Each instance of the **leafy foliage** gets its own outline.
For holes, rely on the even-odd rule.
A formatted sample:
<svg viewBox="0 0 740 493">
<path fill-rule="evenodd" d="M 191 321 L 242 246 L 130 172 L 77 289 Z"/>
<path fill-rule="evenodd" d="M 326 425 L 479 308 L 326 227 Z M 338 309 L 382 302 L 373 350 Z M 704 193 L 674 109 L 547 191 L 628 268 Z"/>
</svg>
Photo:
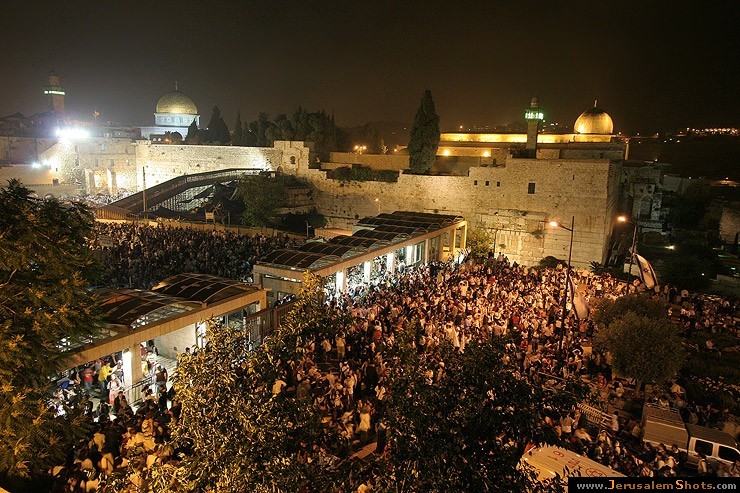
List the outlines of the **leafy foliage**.
<svg viewBox="0 0 740 493">
<path fill-rule="evenodd" d="M 270 227 L 277 224 L 276 210 L 281 207 L 285 199 L 285 189 L 287 178 L 278 174 L 274 178 L 264 175 L 246 176 L 238 182 L 238 193 L 245 205 L 245 209 L 242 218 L 245 224 L 258 227 Z"/>
<path fill-rule="evenodd" d="M 273 395 L 272 386 L 277 378 L 284 379 L 287 365 L 303 356 L 303 344 L 306 338 L 326 332 L 334 333 L 346 322 L 333 311 L 324 310 L 320 300 L 322 281 L 308 272 L 294 310 L 277 332 L 253 353 L 249 353 L 249 334 L 211 321 L 207 331 L 209 343 L 197 355 L 183 358 L 178 369 L 179 378 L 175 385 L 182 407 L 181 418 L 174 430 L 174 441 L 192 447 L 192 454 L 182 462 L 187 480 L 180 486 L 187 491 L 301 491 L 310 484 L 313 491 L 327 491 L 336 485 L 339 470 L 342 477 L 349 477 L 348 472 L 333 453 L 341 439 L 333 429 L 323 427 L 320 411 L 311 399 L 300 399 L 284 393 Z M 319 456 L 320 460 L 304 461 L 306 455 Z"/>
<path fill-rule="evenodd" d="M 188 128 L 187 134 L 184 141 L 188 144 L 196 144 L 200 143 L 199 130 L 194 119 L 191 123 Z"/>
<path fill-rule="evenodd" d="M 467 237 L 466 244 L 473 255 L 481 256 L 485 256 L 494 249 L 494 236 L 489 229 L 477 228 L 469 231 Z"/>
<path fill-rule="evenodd" d="M 84 429 L 82 417 L 71 409 L 65 418 L 54 418 L 55 412 L 49 409 L 48 397 L 53 383 L 47 378 L 64 370 L 72 347 L 86 342 L 100 326 L 101 321 L 93 297 L 87 290 L 87 279 L 93 268 L 92 258 L 86 247 L 86 238 L 92 234 L 92 219 L 89 209 L 82 205 L 65 206 L 54 200 L 38 200 L 30 197 L 30 191 L 14 180 L 0 194 L 0 379 L 0 421 L 3 431 L 0 435 L 0 475 L 22 477 L 43 475 L 52 464 L 63 463 L 67 451 Z"/>
<path fill-rule="evenodd" d="M 434 102 L 430 90 L 426 90 L 423 95 L 421 103 L 417 111 L 410 134 L 410 139 L 408 147 L 410 158 L 410 168 L 415 173 L 424 173 L 430 169 L 434 164 L 438 145 L 440 140 L 439 117 L 436 113 Z"/>
<path fill-rule="evenodd" d="M 394 182 L 398 181 L 398 172 L 391 170 L 374 170 L 370 168 L 357 165 L 350 166 L 345 166 L 327 171 L 327 178 L 345 181 L 373 181 Z"/>
<path fill-rule="evenodd" d="M 388 463 L 396 465 L 392 473 L 382 477 L 381 491 L 525 491 L 527 478 L 517 466 L 527 443 L 552 443 L 557 439 L 553 431 L 541 426 L 542 412 L 548 410 L 559 412 L 574 405 L 583 393 L 580 384 L 574 381 L 556 394 L 532 383 L 505 363 L 508 358 L 505 339 L 495 338 L 482 343 L 470 343 L 462 354 L 447 344 L 440 349 L 445 366 L 441 367 L 436 359 L 417 351 L 413 343 L 421 329 L 418 324 L 396 332 L 398 343 L 389 349 L 385 359 L 392 361 L 387 406 L 389 426 L 392 430 Z M 435 374 L 443 372 L 444 376 L 431 384 L 426 373 L 431 370 Z"/>
<path fill-rule="evenodd" d="M 342 130 L 338 128 L 332 116 L 327 115 L 325 111 L 315 112 L 310 112 L 299 106 L 290 119 L 285 114 L 281 114 L 271 121 L 269 115 L 265 113 L 260 113 L 257 120 L 248 124 L 248 132 L 254 137 L 247 139 L 254 143 L 245 144 L 263 147 L 271 146 L 277 140 L 293 140 L 313 142 L 315 153 L 322 159 L 328 158 L 330 152 L 338 150 L 340 141 L 346 140 Z"/>
<path fill-rule="evenodd" d="M 228 127 L 223 119 L 219 108 L 216 105 L 213 109 L 212 115 L 207 129 L 204 133 L 205 137 L 201 139 L 201 141 L 219 144 L 228 144 L 231 140 L 231 136 Z"/>
<path fill-rule="evenodd" d="M 597 327 L 602 328 L 606 328 L 614 322 L 630 312 L 640 317 L 644 317 L 667 321 L 668 317 L 667 306 L 662 302 L 638 295 L 631 295 L 629 296 L 623 296 L 612 300 L 604 298 L 605 299 L 594 300 L 592 317 Z"/>
<path fill-rule="evenodd" d="M 612 358 L 612 367 L 620 374 L 647 382 L 662 383 L 673 377 L 681 366 L 684 359 L 684 350 L 678 332 L 678 328 L 663 317 L 652 317 L 638 314 L 634 311 L 628 311 L 611 319 L 608 325 L 600 325 L 596 333 L 595 343 L 598 348 L 610 351 Z"/>
</svg>

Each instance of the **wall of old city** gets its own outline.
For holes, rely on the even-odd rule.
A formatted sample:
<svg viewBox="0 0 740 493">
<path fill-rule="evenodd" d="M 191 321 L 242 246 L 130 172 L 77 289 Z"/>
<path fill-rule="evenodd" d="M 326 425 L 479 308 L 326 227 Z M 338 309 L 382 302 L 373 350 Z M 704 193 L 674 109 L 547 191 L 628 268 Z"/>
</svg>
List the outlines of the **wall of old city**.
<svg viewBox="0 0 740 493">
<path fill-rule="evenodd" d="M 737 236 L 740 231 L 740 203 L 735 202 L 733 203 L 727 203 L 723 205 L 722 211 L 719 224 L 720 237 L 725 244 L 734 244 Z"/>
<path fill-rule="evenodd" d="M 252 147 L 194 145 L 164 145 L 152 144 L 148 141 L 138 141 L 136 145 L 136 160 L 140 169 L 146 165 L 146 182 L 147 188 L 185 174 L 193 174 L 232 168 L 241 168 L 270 170 L 288 173 L 295 173 L 299 165 L 308 168 L 310 149 L 303 142 L 287 141 L 276 141 L 274 146 L 269 148 Z M 138 173 L 138 189 L 142 189 L 143 173 Z"/>
<path fill-rule="evenodd" d="M 61 174 L 61 182 L 65 184 L 76 184 L 82 192 L 90 194 L 100 193 L 111 194 L 116 194 L 120 191 L 134 192 L 136 185 L 136 166 L 135 147 L 133 141 L 127 138 L 100 138 L 94 137 L 77 140 L 71 140 L 61 139 L 40 155 L 42 162 L 47 163 Z"/>
<path fill-rule="evenodd" d="M 21 163 L 30 164 L 38 159 L 40 154 L 56 143 L 57 139 L 24 137 L 18 137 L 0 136 L 0 162 L 7 163 Z"/>
<path fill-rule="evenodd" d="M 330 227 L 349 228 L 358 218 L 396 210 L 409 210 L 461 215 L 470 221 L 472 228 L 488 228 L 495 237 L 496 251 L 504 251 L 512 260 L 532 264 L 547 256 L 567 258 L 570 235 L 566 230 L 550 228 L 546 223 L 555 217 L 567 225 L 575 215 L 574 265 L 585 267 L 592 261 L 604 261 L 607 251 L 619 192 L 619 163 L 607 159 L 563 160 L 508 159 L 504 166 L 470 168 L 467 176 L 427 176 L 400 174 L 397 183 L 375 182 L 345 182 L 327 179 L 323 171 L 305 168 L 298 171 L 315 187 L 314 196 L 318 210 L 327 217 Z"/>
</svg>

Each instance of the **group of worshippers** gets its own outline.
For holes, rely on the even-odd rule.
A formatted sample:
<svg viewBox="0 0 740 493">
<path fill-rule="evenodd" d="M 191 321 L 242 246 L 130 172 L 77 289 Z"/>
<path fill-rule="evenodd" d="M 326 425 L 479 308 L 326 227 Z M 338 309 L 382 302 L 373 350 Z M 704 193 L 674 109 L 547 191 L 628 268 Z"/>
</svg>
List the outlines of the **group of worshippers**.
<svg viewBox="0 0 740 493">
<path fill-rule="evenodd" d="M 594 329 L 590 319 L 580 319 L 569 309 L 562 328 L 562 305 L 566 295 L 564 270 L 560 267 L 534 269 L 502 259 L 457 263 L 431 263 L 386 279 L 327 299 L 328 308 L 352 316 L 353 323 L 341 333 L 306 339 L 294 360 L 280 362 L 279 376 L 271 387 L 275 398 L 311 398 L 321 413 L 326 426 L 334 428 L 344 438 L 342 456 L 358 455 L 370 446 L 377 455 L 387 452 L 389 428 L 384 413 L 390 362 L 384 361 L 383 346 L 396 344 L 395 329 L 413 320 L 419 320 L 415 346 L 438 361 L 437 370 L 428 375 L 430 383 L 445 377 L 441 345 L 447 342 L 462 352 L 470 342 L 511 334 L 513 354 L 507 361 L 513 370 L 534 380 L 577 376 L 591 383 L 597 394 L 621 397 L 625 391 L 622 383 L 613 379 L 605 355 L 590 347 Z M 675 448 L 641 443 L 639 424 L 613 415 L 609 426 L 595 430 L 587 425 L 587 417 L 576 408 L 562 415 L 543 414 L 541 426 L 552 428 L 558 438 L 558 444 L 630 476 L 668 476 L 685 474 L 686 457 Z M 148 397 L 135 416 L 128 416 L 127 404 L 111 426 L 103 419 L 103 428 L 115 427 L 121 438 L 110 441 L 118 455 L 112 454 L 113 471 L 130 457 L 132 447 L 144 451 L 133 459 L 141 472 L 153 461 L 175 461 L 175 452 L 166 447 L 167 424 L 177 420 L 176 404 L 167 409 L 171 394 L 160 398 Z M 683 295 L 679 311 L 674 307 L 672 314 L 684 327 L 693 326 L 697 330 L 721 330 L 737 335 L 734 319 L 739 303 L 721 299 L 712 300 Z M 584 301 L 622 296 L 630 292 L 630 286 L 612 277 L 574 270 L 571 274 Z M 65 469 L 68 474 L 90 469 L 90 463 L 105 475 L 109 473 L 108 462 L 101 462 L 102 448 L 92 449 L 93 444 L 78 450 Z M 702 474 L 737 475 L 739 465 L 715 468 L 704 464 Z M 696 404 L 686 403 L 686 408 L 697 410 Z M 677 391 L 671 398 L 686 398 Z M 654 294 L 669 297 L 669 291 Z"/>
<path fill-rule="evenodd" d="M 253 264 L 264 255 L 276 249 L 292 248 L 301 244 L 296 240 L 284 235 L 273 236 L 240 234 L 233 231 L 212 230 L 208 231 L 160 225 L 156 226 L 142 225 L 135 223 L 106 223 L 96 222 L 96 236 L 89 242 L 92 249 L 100 251 L 100 257 L 104 267 L 100 284 L 115 287 L 150 289 L 165 278 L 184 272 L 206 274 L 233 279 L 251 281 Z"/>
</svg>

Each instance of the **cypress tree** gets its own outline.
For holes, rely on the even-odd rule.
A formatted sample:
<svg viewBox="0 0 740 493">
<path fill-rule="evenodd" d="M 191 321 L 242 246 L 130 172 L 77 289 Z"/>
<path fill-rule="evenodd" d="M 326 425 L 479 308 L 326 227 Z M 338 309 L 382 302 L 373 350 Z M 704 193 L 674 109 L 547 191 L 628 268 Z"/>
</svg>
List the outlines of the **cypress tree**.
<svg viewBox="0 0 740 493">
<path fill-rule="evenodd" d="M 244 140 L 244 135 L 243 126 L 239 110 L 238 110 L 235 124 L 234 129 L 234 135 L 232 140 L 232 144 L 237 146 L 241 146 L 245 145 Z"/>
<path fill-rule="evenodd" d="M 435 107 L 430 90 L 426 90 L 422 98 L 421 103 L 417 111 L 410 134 L 410 139 L 408 147 L 410 158 L 410 168 L 415 173 L 425 173 L 434 165 L 437 148 L 440 138 L 439 121 L 439 117 L 436 113 Z"/>
</svg>

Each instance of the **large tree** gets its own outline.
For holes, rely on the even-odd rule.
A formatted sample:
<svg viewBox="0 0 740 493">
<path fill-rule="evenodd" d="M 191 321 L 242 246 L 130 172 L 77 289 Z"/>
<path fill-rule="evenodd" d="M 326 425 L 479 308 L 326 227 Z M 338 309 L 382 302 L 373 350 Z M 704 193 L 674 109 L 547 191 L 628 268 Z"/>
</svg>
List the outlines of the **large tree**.
<svg viewBox="0 0 740 493">
<path fill-rule="evenodd" d="M 410 159 L 410 168 L 415 173 L 424 173 L 430 169 L 434 164 L 438 145 L 440 140 L 439 117 L 436 112 L 432 95 L 430 90 L 426 90 L 423 95 L 421 102 L 416 114 L 410 134 L 410 139 L 408 147 Z"/>
<path fill-rule="evenodd" d="M 341 438 L 334 429 L 324 427 L 319 407 L 312 398 L 299 398 L 289 392 L 273 395 L 273 383 L 279 378 L 285 380 L 290 363 L 302 357 L 306 340 L 326 332 L 333 334 L 347 323 L 333 311 L 325 310 L 321 302 L 322 279 L 309 274 L 304 279 L 302 290 L 295 308 L 275 334 L 250 354 L 249 333 L 210 322 L 207 332 L 208 344 L 194 356 L 184 358 L 179 365 L 175 388 L 182 407 L 181 417 L 174 431 L 175 442 L 192 446 L 192 453 L 182 462 L 178 477 L 187 479 L 177 487 L 169 486 L 168 490 L 229 492 L 236 491 L 334 491 L 338 481 L 349 478 L 348 463 L 340 466 L 336 453 Z M 355 491 L 344 487 L 341 491 Z"/>
<path fill-rule="evenodd" d="M 68 409 L 66 416 L 57 418 L 49 405 L 53 387 L 53 376 L 65 369 L 72 352 L 89 341 L 101 324 L 95 301 L 86 287 L 94 264 L 86 243 L 92 232 L 92 219 L 89 209 L 82 205 L 64 205 L 55 200 L 40 200 L 32 197 L 31 192 L 16 181 L 11 181 L 6 189 L 0 190 L 0 382 L 0 422 L 3 431 L 0 435 L 0 478 L 43 476 L 51 465 L 64 463 L 65 456 L 84 429 L 82 416 L 75 410 Z"/>
<path fill-rule="evenodd" d="M 613 367 L 618 374 L 634 378 L 641 381 L 661 384 L 673 377 L 680 368 L 685 357 L 685 353 L 678 331 L 678 327 L 669 321 L 664 307 L 661 303 L 637 296 L 633 296 L 601 301 L 594 316 L 597 327 L 595 339 L 596 347 L 607 351 L 611 354 Z"/>
<path fill-rule="evenodd" d="M 185 144 L 196 144 L 200 143 L 200 133 L 196 123 L 195 118 L 191 123 L 188 128 L 187 134 L 185 138 Z"/>
<path fill-rule="evenodd" d="M 221 144 L 228 144 L 231 140 L 231 136 L 228 127 L 222 117 L 219 107 L 216 105 L 213 109 L 212 115 L 208 127 L 206 141 Z"/>
<path fill-rule="evenodd" d="M 238 193 L 244 203 L 245 207 L 242 217 L 245 224 L 258 227 L 274 227 L 278 222 L 276 215 L 276 210 L 284 204 L 285 196 L 284 177 L 278 175 L 274 177 L 264 175 L 246 176 L 238 182 Z"/>
<path fill-rule="evenodd" d="M 390 430 L 388 464 L 394 466 L 393 475 L 385 476 L 382 490 L 396 491 L 393 484 L 407 485 L 400 491 L 525 491 L 529 478 L 517 466 L 527 444 L 553 443 L 558 439 L 552 429 L 542 426 L 543 412 L 550 412 L 554 415 L 571 409 L 582 395 L 582 388 L 577 381 L 568 382 L 565 388 L 553 391 L 532 382 L 505 362 L 514 356 L 507 348 L 507 339 L 493 338 L 481 343 L 472 342 L 462 354 L 448 343 L 433 354 L 419 352 L 413 344 L 422 332 L 419 324 L 395 332 L 398 342 L 387 351 L 385 356 L 390 362 L 389 389 L 387 401 L 387 419 Z M 428 376 L 429 370 L 433 375 L 433 383 Z"/>
<path fill-rule="evenodd" d="M 245 146 L 244 129 L 243 124 L 241 118 L 240 111 L 237 111 L 237 115 L 234 127 L 234 133 L 232 141 L 232 144 L 236 146 Z"/>
</svg>

